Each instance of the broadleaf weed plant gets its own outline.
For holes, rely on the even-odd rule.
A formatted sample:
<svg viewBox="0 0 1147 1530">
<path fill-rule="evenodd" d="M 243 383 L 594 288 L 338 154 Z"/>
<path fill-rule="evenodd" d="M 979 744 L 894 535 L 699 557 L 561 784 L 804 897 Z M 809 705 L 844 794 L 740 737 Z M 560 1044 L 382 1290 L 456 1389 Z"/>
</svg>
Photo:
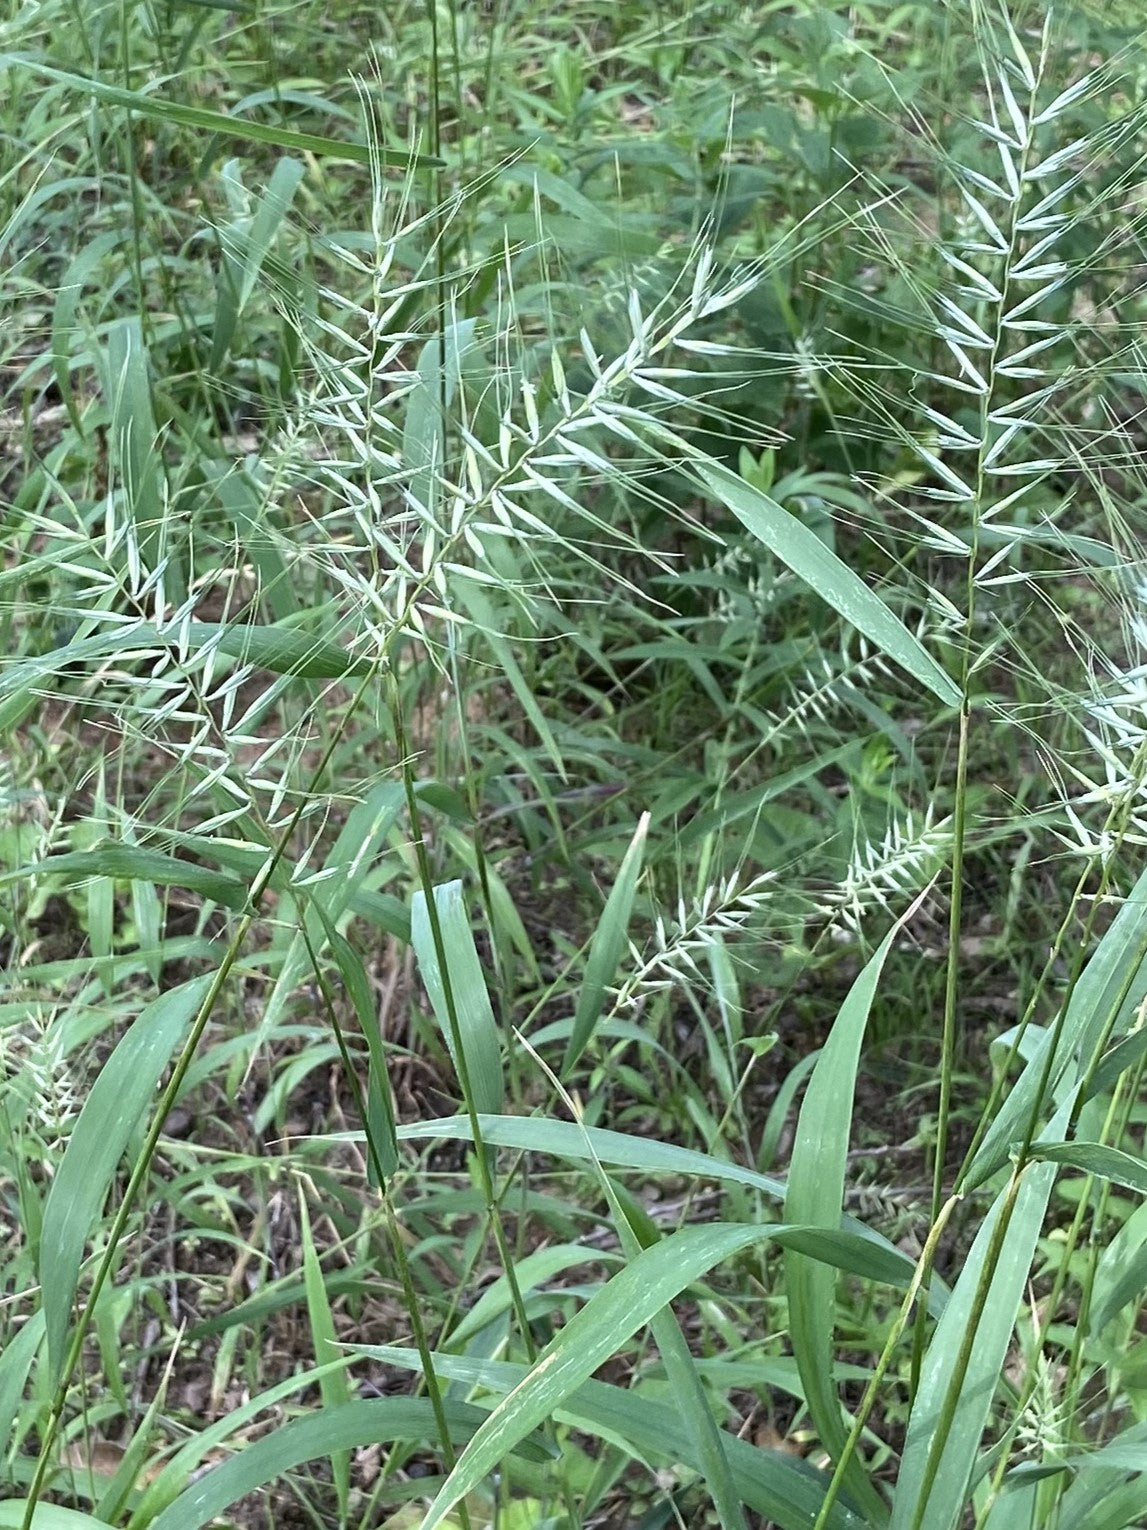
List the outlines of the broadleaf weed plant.
<svg viewBox="0 0 1147 1530">
<path fill-rule="evenodd" d="M 1122 1529 L 1147 1511 L 1139 1345 L 1144 967 L 1142 593 L 1136 526 L 1138 158 L 1130 51 L 1105 64 L 1086 18 L 947 9 L 933 128 L 905 93 L 926 74 L 920 51 L 884 7 L 791 6 L 774 39 L 737 6 L 694 4 L 637 30 L 628 54 L 615 16 L 446 5 L 391 15 L 386 48 L 431 46 L 431 90 L 397 101 L 380 73 L 338 110 L 299 81 L 246 101 L 280 113 L 248 142 L 285 157 L 218 169 L 185 151 L 220 117 L 138 97 L 207 210 L 172 262 L 153 247 L 130 89 L 148 58 L 191 66 L 209 15 L 141 34 L 125 13 L 87 40 L 86 78 L 115 57 L 128 72 L 97 95 L 125 169 L 132 244 L 108 293 L 88 293 L 112 238 L 45 267 L 36 252 L 48 197 L 6 181 L 10 236 L 39 305 L 9 365 L 30 438 L 11 496 L 0 722 L 10 743 L 0 836 L 5 954 L 0 1184 L 13 1232 L 3 1242 L 0 1523 L 185 1530 L 296 1500 L 314 1523 L 415 1525 L 766 1524 L 789 1530 Z M 903 1109 L 872 1122 L 865 1044 L 896 986 L 938 960 L 918 931 L 948 919 L 935 1026 L 916 997 L 913 1066 L 929 1068 L 932 1189 L 926 1222 L 894 1243 L 878 1210 L 920 1197 L 847 1184 L 858 1128 L 902 1130 Z M 1030 982 L 1010 988 L 982 1096 L 957 1099 L 959 1074 L 980 1045 L 965 1019 L 983 925 L 1018 933 L 1040 904 Z M 6 57 L 7 76 L 38 67 L 47 103 L 76 88 L 75 59 Z M 746 106 L 709 111 L 739 48 L 761 51 Z M 382 146 L 429 109 L 431 162 Z M 85 171 L 51 195 L 90 194 L 101 146 L 79 139 Z M 1012 856 L 1006 921 L 980 871 Z M 643 200 L 642 164 L 678 186 L 667 210 Z M 230 39 L 264 63 L 261 15 Z M 364 192 L 369 226 L 346 226 L 347 185 Z M 632 130 L 610 150 L 597 141 L 614 113 Z M 774 229 L 750 205 L 785 192 Z M 891 149 L 897 118 L 913 128 L 911 153 Z M 770 1425 L 750 1441 L 746 1393 Z M 763 1076 L 804 1041 L 787 1080 Z"/>
</svg>

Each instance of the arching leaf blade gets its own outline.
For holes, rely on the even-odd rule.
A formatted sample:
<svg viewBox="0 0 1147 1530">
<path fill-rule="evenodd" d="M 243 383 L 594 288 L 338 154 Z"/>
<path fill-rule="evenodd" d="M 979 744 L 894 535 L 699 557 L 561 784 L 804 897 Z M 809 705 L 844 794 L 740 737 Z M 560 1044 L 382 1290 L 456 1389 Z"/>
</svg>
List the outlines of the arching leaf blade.
<svg viewBox="0 0 1147 1530">
<path fill-rule="evenodd" d="M 703 483 L 773 554 L 855 628 L 947 705 L 958 706 L 962 697 L 954 681 L 877 594 L 811 530 L 778 503 L 717 462 L 698 463 L 697 472 Z"/>
</svg>

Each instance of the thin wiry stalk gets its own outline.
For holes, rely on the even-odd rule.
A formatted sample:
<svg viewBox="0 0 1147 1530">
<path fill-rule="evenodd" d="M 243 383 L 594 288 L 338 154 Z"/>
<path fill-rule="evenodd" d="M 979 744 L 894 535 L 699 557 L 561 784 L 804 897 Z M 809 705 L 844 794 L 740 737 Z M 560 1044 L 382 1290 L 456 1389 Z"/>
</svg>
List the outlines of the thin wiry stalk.
<svg viewBox="0 0 1147 1530">
<path fill-rule="evenodd" d="M 406 1247 L 397 1220 L 389 1177 L 385 1172 L 382 1153 L 374 1133 L 365 1097 L 339 1020 L 334 997 L 304 921 L 300 925 L 313 972 L 338 1046 L 344 1069 L 364 1132 L 375 1178 L 378 1183 L 388 1237 L 399 1274 L 405 1309 L 410 1322 L 447 1469 L 452 1470 L 457 1459 L 446 1418 L 442 1390 L 434 1366 L 432 1349 L 426 1331 L 421 1302 L 414 1282 Z M 464 1512 L 460 1517 L 465 1526 L 466 1516 Z"/>
<path fill-rule="evenodd" d="M 836 1463 L 831 1480 L 812 1530 L 824 1530 L 844 1483 L 849 1465 L 856 1453 L 868 1419 L 880 1396 L 883 1382 L 909 1323 L 915 1303 L 922 1297 L 924 1279 L 933 1262 L 949 1218 L 960 1198 L 953 1196 L 945 1203 L 938 1217 L 933 1218 L 931 1228 L 912 1280 L 906 1292 L 851 1426 L 846 1442 Z"/>
<path fill-rule="evenodd" d="M 412 838 L 442 988 L 456 1069 L 472 1134 L 476 1171 L 487 1217 L 510 1294 L 511 1302 L 530 1364 L 537 1361 L 537 1351 L 517 1273 L 517 1266 L 507 1242 L 477 1108 L 437 903 L 427 847 L 423 831 L 410 754 L 406 744 L 403 709 L 395 679 L 392 672 L 388 676 L 389 704 L 401 766 Z M 569 1483 L 563 1477 L 561 1486 L 571 1524 L 577 1522 Z M 463 1503 L 458 1508 L 465 1530 L 470 1519 Z"/>
<path fill-rule="evenodd" d="M 434 892 L 434 881 L 423 831 L 410 754 L 407 748 L 402 706 L 395 680 L 392 674 L 389 681 L 390 708 L 399 755 L 402 762 L 402 775 L 411 827 L 411 834 L 442 986 L 456 1068 L 473 1136 L 477 1173 L 488 1216 L 509 1285 L 516 1315 L 531 1362 L 537 1357 L 522 1295 L 516 1279 L 515 1266 L 505 1239 L 476 1106 L 445 945 Z"/>
</svg>

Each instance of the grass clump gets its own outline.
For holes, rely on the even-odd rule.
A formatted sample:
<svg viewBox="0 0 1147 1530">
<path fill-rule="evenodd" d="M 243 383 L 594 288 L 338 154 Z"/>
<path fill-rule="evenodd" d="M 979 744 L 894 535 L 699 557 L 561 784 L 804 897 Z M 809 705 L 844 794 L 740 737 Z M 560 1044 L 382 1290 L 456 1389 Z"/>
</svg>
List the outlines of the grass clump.
<svg viewBox="0 0 1147 1530">
<path fill-rule="evenodd" d="M 1138 466 L 1139 40 L 1114 16 L 810 3 L 760 15 L 739 5 L 400 7 L 371 18 L 352 5 L 21 13 L 6 24 L 8 351 L 0 915 L 4 940 L 0 1177 L 7 1209 L 0 1364 L 1 1524 L 183 1530 L 206 1524 L 663 1525 L 1121 1530 L 1146 1512 L 1139 1351 L 1144 963 L 1141 496 Z"/>
</svg>

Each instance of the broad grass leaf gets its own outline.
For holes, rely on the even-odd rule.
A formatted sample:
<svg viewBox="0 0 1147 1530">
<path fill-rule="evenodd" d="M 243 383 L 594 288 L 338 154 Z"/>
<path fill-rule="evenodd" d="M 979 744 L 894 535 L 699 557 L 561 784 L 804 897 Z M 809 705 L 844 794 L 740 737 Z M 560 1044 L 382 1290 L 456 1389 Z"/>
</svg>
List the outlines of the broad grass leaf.
<svg viewBox="0 0 1147 1530">
<path fill-rule="evenodd" d="M 800 1112 L 792 1153 L 785 1202 L 785 1221 L 834 1231 L 840 1224 L 856 1077 L 863 1038 L 883 965 L 904 920 L 896 923 L 850 988 L 813 1070 Z M 791 1251 L 785 1259 L 790 1335 L 810 1411 L 823 1444 L 835 1460 L 843 1452 L 847 1435 L 833 1372 L 836 1279 L 833 1270 L 821 1262 Z M 885 1505 L 854 1455 L 844 1482 L 875 1524 L 886 1518 Z"/>
<path fill-rule="evenodd" d="M 1031 1530 L 1040 1523 L 1037 1512 L 1037 1506 L 1041 1492 L 1041 1481 L 1010 1480 L 1006 1478 L 1004 1489 L 995 1500 L 982 1524 L 981 1530 Z M 1059 1471 L 1065 1470 L 1061 1465 Z"/>
<path fill-rule="evenodd" d="M 84 1512 L 41 1502 L 37 1505 L 31 1522 L 32 1530 L 108 1530 L 107 1522 Z M 28 1499 L 19 1499 L 0 1504 L 0 1526 L 5 1530 L 20 1530 L 25 1521 Z"/>
<path fill-rule="evenodd" d="M 901 1251 L 867 1229 L 850 1227 L 837 1230 L 814 1226 L 786 1226 L 774 1231 L 774 1240 L 783 1247 L 829 1267 L 905 1290 L 912 1281 L 916 1268 L 914 1261 Z M 947 1288 L 937 1279 L 929 1293 L 929 1310 L 936 1318 L 942 1313 L 948 1298 Z"/>
<path fill-rule="evenodd" d="M 483 641 L 487 644 L 562 781 L 567 779 L 566 766 L 549 722 L 533 690 L 520 668 L 511 645 L 502 634 L 492 601 L 483 589 L 469 581 L 459 581 L 458 597 L 467 608 Z"/>
<path fill-rule="evenodd" d="M 386 1178 L 393 1174 L 398 1164 L 396 1129 L 389 1076 L 383 1046 L 377 1005 L 365 967 L 359 954 L 333 926 L 319 905 L 331 950 L 343 980 L 344 987 L 354 1006 L 359 1024 L 367 1043 L 369 1061 L 366 1100 L 367 1119 L 364 1124 L 371 1150 L 368 1156 L 368 1176 L 373 1188 L 378 1188 L 378 1175 Z"/>
<path fill-rule="evenodd" d="M 1076 1476 L 1059 1505 L 1060 1524 L 1067 1530 L 1123 1530 L 1129 1526 L 1142 1524 L 1147 1512 L 1147 1422 L 1130 1425 L 1102 1448 L 1069 1458 Z M 1130 1482 L 1113 1481 L 1115 1476 L 1133 1472 L 1138 1475 Z"/>
<path fill-rule="evenodd" d="M 360 887 L 351 898 L 349 905 L 350 911 L 362 917 L 396 938 L 406 946 L 410 940 L 410 915 L 406 904 L 394 895 L 375 892 L 369 888 Z"/>
<path fill-rule="evenodd" d="M 365 676 L 370 670 L 369 662 L 326 640 L 281 624 L 254 624 L 240 625 L 191 621 L 162 631 L 149 623 L 131 621 L 72 641 L 65 645 L 9 666 L 0 675 L 0 698 L 14 696 L 53 673 L 100 658 L 137 655 L 141 662 L 173 651 L 184 652 L 190 661 L 212 646 L 241 661 L 277 674 L 322 679 Z"/>
<path fill-rule="evenodd" d="M 1063 1021 L 1047 1031 L 996 1115 L 961 1185 L 965 1190 L 980 1185 L 1006 1163 L 1013 1144 L 1023 1138 L 1031 1122 L 1049 1108 L 1049 1101 L 1039 1097 L 1046 1070 L 1048 1092 L 1062 1099 L 1064 1082 L 1071 1083 L 1082 1059 L 1084 1067 L 1117 1010 L 1116 1031 L 1126 1028 L 1147 991 L 1147 872 L 1143 873 L 1101 940 L 1074 987 Z M 1048 1069 L 1046 1052 L 1054 1046 L 1056 1051 Z"/>
<path fill-rule="evenodd" d="M 135 1498 L 137 1484 L 146 1471 L 156 1448 L 156 1426 L 160 1416 L 166 1414 L 167 1376 L 162 1379 L 143 1417 L 139 1422 L 115 1469 L 112 1479 L 96 1505 L 96 1513 L 107 1525 L 121 1525 L 127 1503 Z M 131 1406 L 130 1401 L 123 1410 L 130 1415 Z"/>
<path fill-rule="evenodd" d="M 212 373 L 218 373 L 230 349 L 239 320 L 256 286 L 261 268 L 305 174 L 305 168 L 301 161 L 284 157 L 278 161 L 251 217 L 218 229 L 223 252 L 217 278 L 217 299 L 211 356 L 208 364 Z"/>
<path fill-rule="evenodd" d="M 1031 1150 L 1031 1157 L 1036 1160 L 1076 1169 L 1085 1174 L 1097 1177 L 1141 1195 L 1147 1195 L 1147 1162 L 1124 1151 L 1100 1143 L 1071 1141 L 1064 1143 L 1035 1143 Z"/>
<path fill-rule="evenodd" d="M 276 164 L 265 191 L 258 201 L 244 241 L 240 309 L 246 306 L 256 287 L 263 264 L 282 223 L 288 214 L 296 193 L 305 175 L 305 165 L 298 160 L 283 156 Z"/>
<path fill-rule="evenodd" d="M 368 660 L 353 655 L 343 648 L 296 627 L 279 624 L 231 624 L 194 622 L 189 624 L 188 635 L 192 648 L 200 649 L 213 642 L 223 652 L 248 664 L 275 674 L 297 676 L 301 678 L 332 679 L 364 676 L 370 668 Z"/>
<path fill-rule="evenodd" d="M 817 1048 L 799 1060 L 787 1073 L 769 1108 L 761 1134 L 757 1157 L 757 1162 L 765 1168 L 770 1167 L 775 1160 L 789 1112 L 806 1078 L 815 1066 L 820 1053 Z"/>
<path fill-rule="evenodd" d="M 20 68 L 67 86 L 107 104 L 125 108 L 141 116 L 251 143 L 268 144 L 290 152 L 336 158 L 369 164 L 373 158 L 382 164 L 405 168 L 414 166 L 429 167 L 442 164 L 433 157 L 383 149 L 362 143 L 340 141 L 232 116 L 206 108 L 181 104 L 59 69 L 22 55 L 7 54 L 0 56 L 0 69 Z"/>
<path fill-rule="evenodd" d="M 53 369 L 57 387 L 67 409 L 71 424 L 81 438 L 85 435 L 81 413 L 77 405 L 71 379 L 72 370 L 69 364 L 73 335 L 78 331 L 77 316 L 80 299 L 89 279 L 93 277 L 105 257 L 124 243 L 124 230 L 114 229 L 99 235 L 84 244 L 72 260 L 60 280 L 53 305 L 52 336 Z"/>
<path fill-rule="evenodd" d="M 280 549 L 280 543 L 266 523 L 266 496 L 258 492 L 252 477 L 253 469 L 237 469 L 233 463 L 219 463 L 205 457 L 201 468 L 210 483 L 220 504 L 232 523 L 245 559 L 249 561 L 256 573 L 260 599 L 265 601 L 274 620 L 281 622 L 296 616 L 302 608 L 290 571 Z"/>
<path fill-rule="evenodd" d="M 1071 1526 L 1071 1530 L 1135 1530 L 1143 1525 L 1147 1510 L 1147 1477 L 1140 1475 L 1133 1481 L 1121 1483 L 1117 1486 L 1105 1485 L 1102 1500 L 1082 1519 L 1061 1518 L 1061 1523 Z"/>
<path fill-rule="evenodd" d="M 1105 1054 L 1087 1085 L 1085 1098 L 1089 1100 L 1109 1092 L 1122 1074 L 1136 1066 L 1147 1051 L 1147 1028 L 1141 1028 L 1132 1032 Z"/>
<path fill-rule="evenodd" d="M 108 877 L 89 878 L 85 886 L 86 920 L 88 943 L 94 962 L 96 974 L 110 997 L 113 969 L 111 963 L 115 941 L 116 912 L 114 884 Z M 89 834 L 105 832 L 111 827 L 107 804 L 105 771 L 102 762 L 96 769 L 92 804 L 87 818 L 80 830 L 86 840 Z"/>
<path fill-rule="evenodd" d="M 1127 1218 L 1100 1254 L 1096 1268 L 1089 1311 L 1089 1332 L 1097 1337 L 1123 1307 L 1147 1289 L 1147 1203 L 1141 1203 Z"/>
<path fill-rule="evenodd" d="M 559 1421 L 655 1460 L 683 1463 L 695 1471 L 703 1471 L 697 1438 L 678 1408 L 596 1380 L 582 1383 L 555 1412 Z M 745 1505 L 782 1530 L 808 1530 L 822 1504 L 829 1478 L 797 1455 L 753 1446 L 747 1441 L 723 1433 L 722 1440 L 736 1492 Z M 448 1354 L 434 1354 L 435 1372 L 445 1379 L 508 1394 L 527 1380 L 530 1368 L 521 1364 Z M 422 1366 L 416 1350 L 365 1346 L 358 1351 L 388 1364 L 419 1372 Z M 828 1516 L 826 1530 L 862 1530 L 867 1522 L 839 1500 Z"/>
<path fill-rule="evenodd" d="M 480 358 L 476 319 L 465 319 L 444 323 L 442 333 L 431 338 L 421 350 L 416 367 L 416 379 L 406 396 L 406 408 L 403 433 L 402 461 L 409 472 L 409 494 L 424 511 L 434 513 L 437 478 L 441 474 L 445 423 L 442 417 L 443 403 L 449 408 L 460 388 L 468 360 Z"/>
<path fill-rule="evenodd" d="M 142 563 L 148 572 L 154 572 L 164 556 L 169 560 L 164 585 L 169 598 L 177 604 L 185 597 L 184 579 L 178 571 L 177 549 L 171 544 L 176 523 L 166 515 L 167 496 L 166 473 L 153 405 L 149 358 L 138 315 L 115 320 L 108 329 L 102 361 L 102 384 L 110 415 L 108 434 L 110 457 L 130 515 Z"/>
<path fill-rule="evenodd" d="M 113 630 L 98 631 L 81 638 L 76 638 L 59 647 L 7 665 L 0 674 L 0 697 L 17 698 L 31 686 L 43 681 L 47 676 L 74 665 L 86 665 L 89 661 L 117 654 L 124 655 L 134 652 L 157 654 L 168 646 L 169 639 L 161 638 L 152 624 L 139 621 L 130 621 L 115 626 Z"/>
<path fill-rule="evenodd" d="M 480 1113 L 496 1113 L 502 1104 L 504 1091 L 500 1039 L 459 879 L 435 887 L 434 894 L 454 1008 L 474 1109 Z M 425 893 L 417 890 L 412 903 L 411 940 L 430 1001 L 457 1070 L 461 1076 L 447 1001 L 446 988 L 435 945 Z"/>
<path fill-rule="evenodd" d="M 250 884 L 263 873 L 273 853 L 273 847 L 262 839 L 246 840 L 215 835 L 201 835 L 164 827 L 164 838 L 195 856 L 198 861 L 214 861 L 244 883 Z M 271 872 L 268 886 L 279 892 L 288 890 L 291 877 L 291 864 L 284 859 Z"/>
<path fill-rule="evenodd" d="M 131 899 L 136 941 L 140 949 L 155 991 L 161 990 L 164 959 L 162 950 L 166 923 L 165 902 L 160 896 L 155 883 L 149 878 L 133 878 L 131 884 Z M 121 825 L 124 842 L 134 848 L 138 848 L 136 823 L 126 818 Z M 114 985 L 114 960 L 109 960 L 108 990 Z"/>
<path fill-rule="evenodd" d="M 961 700 L 958 687 L 920 642 L 891 611 L 882 599 L 814 533 L 775 501 L 750 485 L 735 473 L 714 461 L 696 464 L 697 473 L 710 492 L 731 510 L 752 534 L 848 622 L 946 704 L 956 707 Z"/>
<path fill-rule="evenodd" d="M 715 1224 L 687 1228 L 641 1253 L 571 1318 L 540 1356 L 527 1377 L 493 1411 L 464 1450 L 425 1517 L 421 1530 L 435 1530 L 462 1499 L 472 1492 L 518 1442 L 562 1407 L 573 1392 L 630 1337 L 693 1281 L 715 1265 L 768 1236 L 768 1227 Z"/>
<path fill-rule="evenodd" d="M 629 922 L 643 862 L 644 847 L 650 820 L 647 812 L 641 816 L 591 940 L 585 973 L 576 1004 L 573 1027 L 563 1061 L 562 1074 L 566 1077 L 583 1052 L 604 1009 L 607 991 L 614 978 L 627 939 Z"/>
<path fill-rule="evenodd" d="M 651 1316 L 648 1326 L 664 1367 L 669 1389 L 682 1420 L 696 1442 L 701 1475 L 721 1530 L 747 1530 L 742 1502 L 735 1485 L 724 1446 L 725 1437 L 713 1412 L 712 1401 L 698 1374 L 696 1361 L 676 1314 L 667 1305 Z M 661 1234 L 643 1204 L 622 1185 L 615 1185 L 601 1167 L 595 1164 L 598 1180 L 610 1208 L 626 1259 L 632 1261 L 661 1240 Z"/>
<path fill-rule="evenodd" d="M 266 1004 L 254 1037 L 254 1051 L 265 1045 L 281 1020 L 288 1001 L 310 971 L 312 950 L 317 957 L 326 947 L 327 929 L 334 926 L 355 903 L 381 844 L 397 820 L 405 798 L 400 783 L 383 780 L 352 808 L 318 875 L 287 889 L 301 910 L 277 974 L 274 988 Z"/>
<path fill-rule="evenodd" d="M 334 1409 L 324 1409 L 298 1418 L 251 1444 L 192 1484 L 152 1521 L 150 1530 L 200 1530 L 244 1496 L 266 1486 L 304 1462 L 380 1442 L 400 1440 L 432 1444 L 437 1437 L 434 1412 L 428 1398 L 390 1398 L 358 1400 Z M 451 1439 L 458 1442 L 468 1440 L 489 1416 L 481 1409 L 461 1402 L 445 1401 L 444 1408 Z M 516 1444 L 529 1459 L 548 1462 L 553 1454 L 523 1435 Z"/>
<path fill-rule="evenodd" d="M 234 911 L 241 911 L 249 899 L 249 886 L 224 874 L 182 859 L 142 847 L 110 840 L 88 850 L 49 855 L 42 860 L 0 877 L 0 883 L 30 876 L 50 875 L 144 882 L 154 886 L 177 886 L 199 893 L 210 900 Z"/>
<path fill-rule="evenodd" d="M 679 1069 L 681 1065 L 669 1050 L 650 1035 L 647 1029 L 630 1021 L 615 1019 L 600 1022 L 594 1031 L 597 1036 L 609 1039 L 630 1041 L 664 1058 L 670 1068 Z M 572 1017 L 553 1021 L 528 1035 L 529 1047 L 538 1051 L 556 1040 L 567 1041 L 572 1031 L 574 1021 Z"/>
<path fill-rule="evenodd" d="M 544 1283 L 565 1270 L 589 1263 L 620 1263 L 620 1255 L 607 1251 L 591 1249 L 578 1244 L 559 1244 L 541 1248 L 525 1256 L 515 1264 L 514 1269 L 518 1290 L 525 1296 Z M 447 1338 L 451 1348 L 458 1349 L 512 1307 L 513 1297 L 508 1276 L 502 1275 L 483 1290 L 477 1302 L 467 1311 Z"/>
<path fill-rule="evenodd" d="M 545 235 L 570 258 L 586 262 L 608 259 L 622 265 L 655 258 L 663 246 L 657 231 L 630 227 L 627 221 L 613 220 L 603 216 L 604 209 L 598 205 L 595 217 L 590 221 L 557 213 L 547 213 L 545 220 Z M 538 238 L 538 224 L 535 211 L 525 213 L 511 213 L 498 221 L 497 236 L 512 247 L 527 245 Z"/>
<path fill-rule="evenodd" d="M 45 1329 L 45 1317 L 42 1310 L 29 1317 L 16 1334 L 8 1340 L 0 1355 L 0 1453 L 7 1451 L 31 1369 L 44 1339 Z"/>
<path fill-rule="evenodd" d="M 100 1217 L 113 1176 L 131 1136 L 153 1099 L 158 1083 L 183 1032 L 209 990 L 212 979 L 210 973 L 171 990 L 143 1008 L 94 1081 L 70 1135 L 46 1201 L 41 1239 L 39 1268 L 47 1336 L 49 1369 L 53 1384 L 60 1379 L 71 1312 L 86 1240 Z"/>
<path fill-rule="evenodd" d="M 480 1115 L 479 1125 L 484 1143 L 581 1161 L 594 1157 L 602 1163 L 645 1172 L 681 1175 L 745 1185 L 778 1200 L 785 1196 L 785 1182 L 712 1156 L 652 1139 L 547 1119 L 504 1115 Z M 442 1138 L 473 1141 L 472 1127 L 467 1116 L 452 1117 L 401 1124 L 396 1131 L 400 1141 Z"/>
</svg>

